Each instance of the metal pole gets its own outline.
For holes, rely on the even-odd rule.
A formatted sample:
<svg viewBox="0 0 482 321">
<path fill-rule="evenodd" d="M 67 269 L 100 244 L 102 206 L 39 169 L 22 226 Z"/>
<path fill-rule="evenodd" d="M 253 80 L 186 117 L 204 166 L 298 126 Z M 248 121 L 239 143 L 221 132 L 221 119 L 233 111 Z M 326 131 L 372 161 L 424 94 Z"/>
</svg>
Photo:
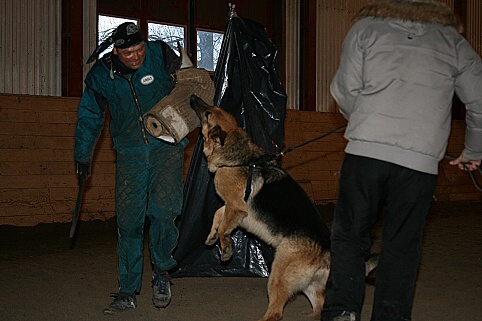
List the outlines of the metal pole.
<svg viewBox="0 0 482 321">
<path fill-rule="evenodd" d="M 197 61 L 196 57 L 197 51 L 197 36 L 195 22 L 195 0 L 188 0 L 188 35 L 186 47 L 186 51 L 190 57 L 193 63 L 197 68 Z"/>
</svg>

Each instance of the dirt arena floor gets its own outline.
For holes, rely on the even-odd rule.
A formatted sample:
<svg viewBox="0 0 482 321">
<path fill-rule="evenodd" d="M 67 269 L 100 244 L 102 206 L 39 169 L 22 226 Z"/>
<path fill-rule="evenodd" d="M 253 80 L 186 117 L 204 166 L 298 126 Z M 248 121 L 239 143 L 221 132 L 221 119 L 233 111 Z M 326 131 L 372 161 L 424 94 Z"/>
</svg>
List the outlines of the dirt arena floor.
<svg viewBox="0 0 482 321">
<path fill-rule="evenodd" d="M 116 240 L 115 220 L 103 222 L 80 222 L 77 239 L 74 249 L 70 248 L 69 232 L 70 224 L 44 224 L 33 227 L 0 226 L 0 320 L 72 321 L 113 320 L 214 321 L 253 321 L 262 316 L 267 306 L 266 277 L 194 277 L 174 279 L 172 287 L 173 298 L 169 308 L 156 310 L 151 303 L 150 269 L 147 263 L 143 281 L 143 289 L 138 297 L 138 308 L 116 316 L 104 316 L 101 311 L 112 301 L 108 293 L 117 291 Z M 426 224 L 423 254 L 415 298 L 413 316 L 413 321 L 469 321 L 482 320 L 482 203 L 434 203 Z M 299 295 L 285 306 L 284 320 L 310 320 L 300 315 L 310 310 L 310 304 L 304 296 Z M 374 286 L 367 285 L 362 320 L 369 320 Z M 319 207 L 327 222 L 331 224 L 333 204 Z M 380 223 L 373 233 L 374 240 L 373 247 L 376 252 L 380 245 Z"/>
</svg>

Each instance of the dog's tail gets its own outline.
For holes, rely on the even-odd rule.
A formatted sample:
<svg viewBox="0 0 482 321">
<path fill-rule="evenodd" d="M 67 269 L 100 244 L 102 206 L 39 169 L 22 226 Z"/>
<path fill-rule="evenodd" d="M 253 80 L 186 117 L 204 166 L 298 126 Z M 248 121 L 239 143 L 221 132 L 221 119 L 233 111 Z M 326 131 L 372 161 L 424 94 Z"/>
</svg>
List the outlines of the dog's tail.
<svg viewBox="0 0 482 321">
<path fill-rule="evenodd" d="M 378 263 L 380 255 L 379 253 L 372 253 L 369 257 L 365 264 L 366 270 L 365 276 L 368 276 L 378 265 Z"/>
</svg>

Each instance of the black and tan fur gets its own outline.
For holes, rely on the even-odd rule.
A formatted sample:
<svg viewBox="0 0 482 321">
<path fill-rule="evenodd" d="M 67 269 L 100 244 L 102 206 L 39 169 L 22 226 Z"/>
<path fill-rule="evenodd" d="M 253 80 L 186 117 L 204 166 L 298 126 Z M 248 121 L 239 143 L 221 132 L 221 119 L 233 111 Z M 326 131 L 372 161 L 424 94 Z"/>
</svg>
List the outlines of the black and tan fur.
<svg viewBox="0 0 482 321">
<path fill-rule="evenodd" d="M 215 173 L 214 180 L 216 191 L 226 204 L 216 211 L 211 231 L 206 240 L 206 244 L 212 245 L 219 239 L 222 253 L 220 258 L 224 261 L 229 260 L 233 253 L 230 235 L 235 228 L 240 227 L 253 234 L 276 249 L 268 283 L 269 306 L 261 321 L 273 321 L 282 319 L 283 309 L 289 298 L 299 292 L 303 292 L 308 298 L 312 306 L 312 317 L 319 318 L 324 302 L 325 285 L 329 274 L 330 253 L 329 248 L 329 229 L 305 192 L 286 172 L 277 166 L 275 160 L 262 161 L 266 151 L 254 144 L 249 135 L 238 126 L 234 117 L 219 107 L 208 106 L 200 99 L 194 96 L 191 99 L 191 105 L 197 112 L 202 122 L 202 132 L 204 140 L 204 153 L 207 158 L 209 172 Z M 250 164 L 257 164 L 253 168 L 251 184 L 252 190 L 248 199 L 244 200 L 249 168 Z"/>
<path fill-rule="evenodd" d="M 207 159 L 209 171 L 213 173 L 216 192 L 226 203 L 215 212 L 211 231 L 206 240 L 206 245 L 213 245 L 219 238 L 221 249 L 221 260 L 226 261 L 230 259 L 233 253 L 230 234 L 238 227 L 245 229 L 276 249 L 275 257 L 271 269 L 268 285 L 269 306 L 265 314 L 259 321 L 276 321 L 282 319 L 283 309 L 289 298 L 302 291 L 312 304 L 312 312 L 308 315 L 319 320 L 324 301 L 325 289 L 330 267 L 330 233 L 326 224 L 304 190 L 290 175 L 278 166 L 276 160 L 267 157 L 267 152 L 255 144 L 247 133 L 240 128 L 233 116 L 219 107 L 206 105 L 199 97 L 191 96 L 191 107 L 195 109 L 202 122 L 202 132 L 204 140 L 204 153 Z M 377 266 L 378 255 L 373 255 L 366 264 L 367 274 Z M 246 186 L 249 180 L 251 189 L 245 202 Z M 248 172 L 252 167 L 252 177 L 250 180 Z"/>
</svg>

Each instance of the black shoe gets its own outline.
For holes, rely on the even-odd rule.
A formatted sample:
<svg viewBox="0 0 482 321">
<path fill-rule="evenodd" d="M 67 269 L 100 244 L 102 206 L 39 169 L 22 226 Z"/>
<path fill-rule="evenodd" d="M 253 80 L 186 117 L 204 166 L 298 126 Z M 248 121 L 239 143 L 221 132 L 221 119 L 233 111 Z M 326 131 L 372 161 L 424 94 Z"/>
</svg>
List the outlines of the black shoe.
<svg viewBox="0 0 482 321">
<path fill-rule="evenodd" d="M 153 303 L 156 308 L 164 308 L 168 306 L 171 300 L 171 296 L 170 283 L 171 278 L 167 272 L 162 272 L 158 273 L 154 272 L 152 278 L 152 287 L 153 291 L 152 300 Z"/>
<path fill-rule="evenodd" d="M 111 293 L 111 297 L 115 297 L 113 301 L 108 307 L 103 310 L 103 314 L 108 315 L 115 314 L 121 312 L 122 312 L 128 309 L 132 309 L 136 308 L 137 304 L 136 298 L 135 294 L 123 293 Z"/>
</svg>

